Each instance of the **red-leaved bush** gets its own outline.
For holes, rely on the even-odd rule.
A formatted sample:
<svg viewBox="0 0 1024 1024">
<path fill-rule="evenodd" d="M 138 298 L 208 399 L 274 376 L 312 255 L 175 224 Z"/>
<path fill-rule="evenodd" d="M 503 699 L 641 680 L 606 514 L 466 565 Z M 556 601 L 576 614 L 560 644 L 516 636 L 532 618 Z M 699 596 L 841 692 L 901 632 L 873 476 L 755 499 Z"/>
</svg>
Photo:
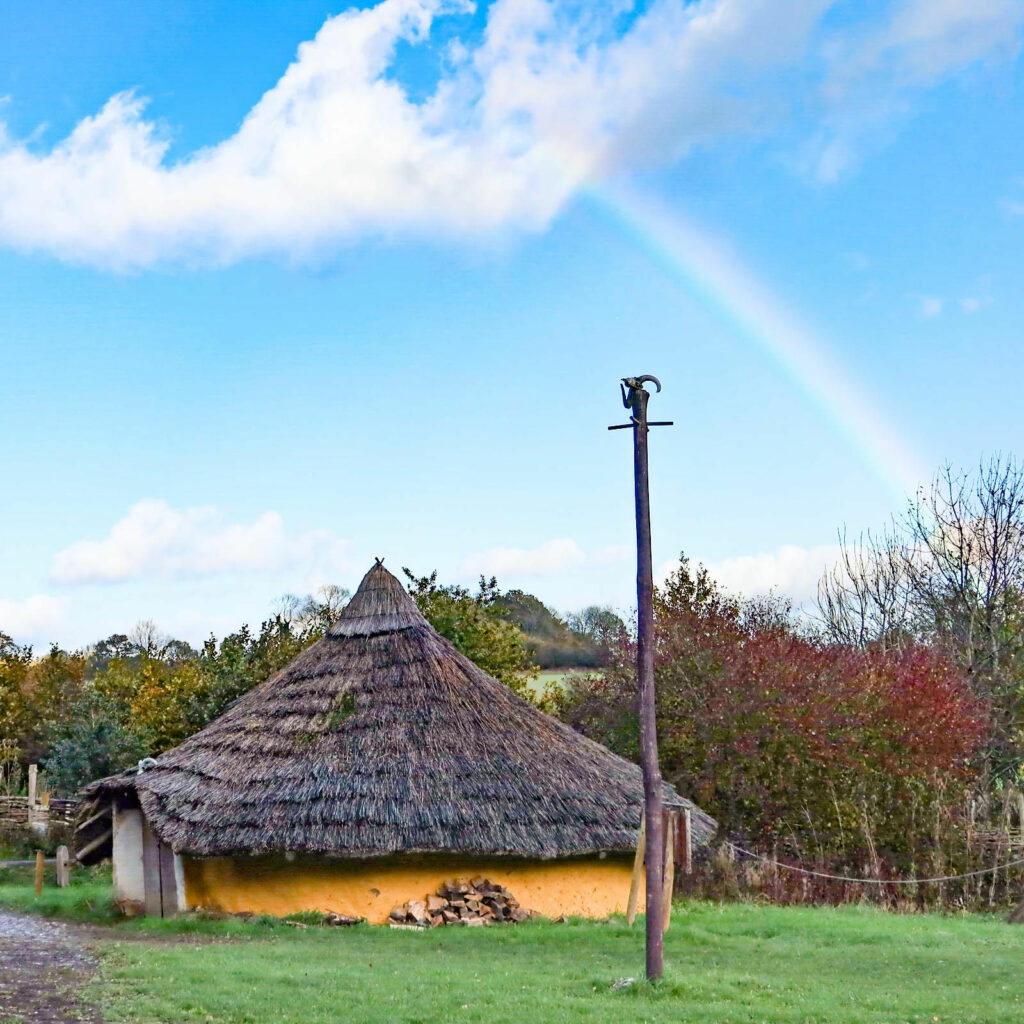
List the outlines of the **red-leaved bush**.
<svg viewBox="0 0 1024 1024">
<path fill-rule="evenodd" d="M 936 873 L 965 864 L 964 813 L 977 752 L 986 735 L 989 711 L 973 694 L 951 659 L 939 648 L 912 645 L 898 651 L 861 650 L 819 642 L 797 634 L 785 610 L 770 602 L 740 603 L 723 595 L 702 569 L 693 575 L 685 559 L 656 597 L 656 683 L 661 757 L 664 777 L 721 821 L 724 831 L 765 852 L 862 874 Z M 606 671 L 577 680 L 561 699 L 560 713 L 571 724 L 629 757 L 637 758 L 634 647 L 624 642 Z"/>
</svg>

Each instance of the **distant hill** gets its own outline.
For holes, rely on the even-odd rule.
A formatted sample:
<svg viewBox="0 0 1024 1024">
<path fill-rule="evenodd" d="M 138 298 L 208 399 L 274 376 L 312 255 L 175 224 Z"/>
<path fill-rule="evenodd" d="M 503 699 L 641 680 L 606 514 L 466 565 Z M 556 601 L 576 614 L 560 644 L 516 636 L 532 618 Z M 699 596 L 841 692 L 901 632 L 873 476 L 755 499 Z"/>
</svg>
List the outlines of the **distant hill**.
<svg viewBox="0 0 1024 1024">
<path fill-rule="evenodd" d="M 526 638 L 528 648 L 535 663 L 543 669 L 553 669 L 571 667 L 597 667 L 605 663 L 608 641 L 620 630 L 625 632 L 625 627 L 619 618 L 607 609 L 590 608 L 565 620 L 533 595 L 514 588 L 501 594 L 494 599 L 493 606 L 521 628 Z"/>
</svg>

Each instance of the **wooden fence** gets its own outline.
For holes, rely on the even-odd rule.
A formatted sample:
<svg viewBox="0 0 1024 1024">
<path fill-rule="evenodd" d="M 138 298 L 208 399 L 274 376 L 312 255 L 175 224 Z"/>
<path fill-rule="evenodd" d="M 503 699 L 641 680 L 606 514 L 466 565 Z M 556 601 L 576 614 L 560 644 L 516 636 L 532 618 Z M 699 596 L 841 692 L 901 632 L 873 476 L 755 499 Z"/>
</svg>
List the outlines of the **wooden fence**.
<svg viewBox="0 0 1024 1024">
<path fill-rule="evenodd" d="M 73 827 L 79 801 L 54 798 L 38 800 L 33 804 L 28 796 L 0 796 L 0 827 L 6 826 L 25 827 L 31 824 L 46 826 L 52 823 Z"/>
</svg>

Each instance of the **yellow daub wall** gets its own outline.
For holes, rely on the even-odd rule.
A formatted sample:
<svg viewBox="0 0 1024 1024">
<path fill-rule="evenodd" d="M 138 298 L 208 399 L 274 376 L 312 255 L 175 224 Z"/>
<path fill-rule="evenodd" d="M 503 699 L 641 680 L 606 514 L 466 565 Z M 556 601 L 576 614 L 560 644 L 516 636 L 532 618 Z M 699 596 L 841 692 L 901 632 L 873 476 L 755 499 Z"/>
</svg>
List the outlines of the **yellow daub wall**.
<svg viewBox="0 0 1024 1024">
<path fill-rule="evenodd" d="M 507 858 L 474 858 L 440 855 L 407 855 L 365 860 L 319 860 L 301 857 L 289 862 L 284 857 L 184 859 L 187 906 L 208 907 L 231 913 L 248 912 L 282 915 L 305 910 L 331 911 L 368 920 L 372 924 L 384 923 L 393 907 L 412 899 L 422 899 L 446 879 L 482 876 L 505 887 L 527 908 L 552 918 L 562 914 L 599 917 L 626 910 L 632 867 L 632 857 L 585 858 L 550 861 L 515 860 Z"/>
</svg>

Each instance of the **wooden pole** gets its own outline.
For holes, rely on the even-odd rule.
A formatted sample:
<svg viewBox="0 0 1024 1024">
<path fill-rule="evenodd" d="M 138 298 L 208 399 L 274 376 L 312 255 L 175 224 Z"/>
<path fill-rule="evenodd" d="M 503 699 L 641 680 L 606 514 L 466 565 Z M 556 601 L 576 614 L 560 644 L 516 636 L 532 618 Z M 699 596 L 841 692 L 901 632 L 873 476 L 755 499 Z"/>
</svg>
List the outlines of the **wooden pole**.
<svg viewBox="0 0 1024 1024">
<path fill-rule="evenodd" d="M 646 894 L 646 977 L 655 981 L 663 975 L 663 867 L 664 833 L 660 767 L 658 759 L 654 683 L 653 584 L 649 489 L 647 403 L 649 395 L 641 385 L 633 390 L 635 495 L 638 560 L 637 577 L 638 619 L 638 644 L 637 663 L 641 751 L 647 824 Z"/>
<path fill-rule="evenodd" d="M 682 814 L 683 837 L 682 846 L 683 868 L 685 874 L 689 875 L 693 873 L 692 854 L 693 847 L 692 834 L 692 816 L 690 808 L 684 808 Z"/>
<path fill-rule="evenodd" d="M 638 834 L 637 845 L 627 907 L 627 921 L 630 926 L 634 923 L 636 915 L 641 877 L 643 873 L 643 869 L 645 853 L 645 817 L 642 812 L 640 826 Z"/>
<path fill-rule="evenodd" d="M 665 834 L 667 838 L 665 843 L 664 854 L 663 881 L 663 916 L 662 929 L 663 933 L 668 931 L 670 923 L 674 882 L 674 827 L 675 817 L 674 812 L 670 811 L 666 813 L 666 823 Z"/>
<path fill-rule="evenodd" d="M 622 382 L 623 405 L 631 411 L 630 424 L 633 433 L 637 563 L 638 646 L 637 650 L 638 708 L 641 762 L 644 786 L 646 827 L 646 975 L 649 980 L 659 979 L 663 975 L 664 861 L 664 832 L 662 786 L 657 744 L 654 671 L 653 574 L 651 538 L 648 452 L 649 421 L 647 415 L 647 406 L 650 395 L 643 386 L 647 382 L 653 383 L 661 390 L 660 382 L 650 374 L 634 378 L 624 378 Z"/>
<path fill-rule="evenodd" d="M 112 838 L 112 829 L 108 829 L 99 836 L 95 838 L 83 847 L 77 850 L 76 859 L 81 861 L 96 849 Z"/>
<path fill-rule="evenodd" d="M 44 855 L 42 850 L 36 851 L 35 874 L 35 895 L 39 896 L 42 891 L 44 871 Z"/>
</svg>

